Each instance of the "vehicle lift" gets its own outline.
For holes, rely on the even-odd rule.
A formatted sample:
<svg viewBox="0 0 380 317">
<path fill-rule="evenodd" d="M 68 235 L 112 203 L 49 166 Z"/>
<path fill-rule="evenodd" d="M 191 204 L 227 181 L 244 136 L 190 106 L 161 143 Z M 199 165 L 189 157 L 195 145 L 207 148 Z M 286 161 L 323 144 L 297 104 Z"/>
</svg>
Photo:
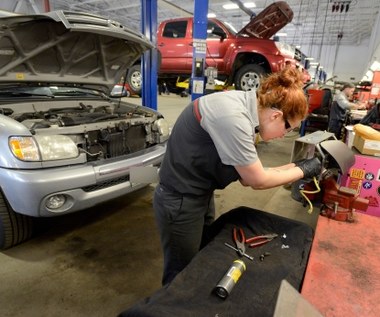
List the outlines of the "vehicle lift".
<svg viewBox="0 0 380 317">
<path fill-rule="evenodd" d="M 193 42 L 193 60 L 191 82 L 191 99 L 194 100 L 198 98 L 204 94 L 205 86 L 205 65 L 207 50 L 207 45 L 206 41 L 207 35 L 207 22 L 208 4 L 208 0 L 194 0 L 194 19 Z"/>
</svg>

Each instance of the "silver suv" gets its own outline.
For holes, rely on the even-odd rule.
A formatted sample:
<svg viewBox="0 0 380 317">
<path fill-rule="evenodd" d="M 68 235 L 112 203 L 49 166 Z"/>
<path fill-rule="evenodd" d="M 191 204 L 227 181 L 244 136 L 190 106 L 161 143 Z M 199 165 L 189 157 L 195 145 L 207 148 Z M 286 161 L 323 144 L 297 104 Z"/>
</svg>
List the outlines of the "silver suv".
<svg viewBox="0 0 380 317">
<path fill-rule="evenodd" d="M 151 109 L 131 104 L 118 99 L 108 97 L 114 85 L 141 54 L 152 47 L 151 43 L 139 33 L 127 29 L 116 22 L 97 16 L 79 13 L 58 11 L 46 14 L 5 17 L 0 19 L 1 28 L 0 43 L 0 249 L 6 249 L 31 237 L 33 226 L 33 217 L 52 217 L 78 211 L 131 192 L 144 186 L 150 181 L 140 182 L 141 176 L 131 179 L 132 171 L 137 171 L 135 175 L 156 173 L 164 154 L 169 133 L 168 125 L 161 114 Z"/>
</svg>

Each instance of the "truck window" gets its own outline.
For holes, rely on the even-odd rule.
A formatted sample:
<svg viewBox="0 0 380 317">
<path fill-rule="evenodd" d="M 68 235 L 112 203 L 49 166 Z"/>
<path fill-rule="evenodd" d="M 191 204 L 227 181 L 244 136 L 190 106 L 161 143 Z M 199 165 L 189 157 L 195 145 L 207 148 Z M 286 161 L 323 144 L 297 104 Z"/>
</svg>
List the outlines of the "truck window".
<svg viewBox="0 0 380 317">
<path fill-rule="evenodd" d="M 170 22 L 166 23 L 166 24 L 163 31 L 163 37 L 172 38 L 184 38 L 186 34 L 187 25 L 187 21 L 176 21 L 174 22 Z"/>
<path fill-rule="evenodd" d="M 220 39 L 220 36 L 218 35 L 217 34 L 225 34 L 224 30 L 219 26 L 215 23 L 211 21 L 208 21 L 207 30 L 207 38 L 216 38 Z M 213 32 L 217 33 L 215 34 Z"/>
</svg>

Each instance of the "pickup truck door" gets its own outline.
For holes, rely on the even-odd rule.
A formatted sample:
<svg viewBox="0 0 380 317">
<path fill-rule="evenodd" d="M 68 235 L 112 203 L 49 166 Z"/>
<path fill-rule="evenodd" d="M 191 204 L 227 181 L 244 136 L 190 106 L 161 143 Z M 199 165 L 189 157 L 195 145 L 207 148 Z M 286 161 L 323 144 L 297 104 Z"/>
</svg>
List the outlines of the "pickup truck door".
<svg viewBox="0 0 380 317">
<path fill-rule="evenodd" d="M 207 50 L 206 67 L 216 67 L 219 73 L 224 73 L 225 69 L 225 56 L 228 48 L 231 43 L 231 39 L 229 39 L 229 34 L 221 27 L 217 23 L 213 21 L 209 20 L 207 28 Z"/>
<path fill-rule="evenodd" d="M 191 73 L 192 67 L 192 37 L 190 29 L 188 25 L 190 21 L 186 20 L 166 22 L 159 30 L 157 45 L 162 57 L 159 73 Z"/>
</svg>

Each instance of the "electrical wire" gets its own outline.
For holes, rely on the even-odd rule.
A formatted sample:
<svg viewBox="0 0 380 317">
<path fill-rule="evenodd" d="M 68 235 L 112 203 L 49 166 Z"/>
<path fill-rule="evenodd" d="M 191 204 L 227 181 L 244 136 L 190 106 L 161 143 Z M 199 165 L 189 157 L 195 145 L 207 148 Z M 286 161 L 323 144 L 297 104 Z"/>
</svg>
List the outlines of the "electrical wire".
<svg viewBox="0 0 380 317">
<path fill-rule="evenodd" d="M 315 194 L 319 192 L 320 192 L 320 188 L 317 180 L 316 177 L 313 177 L 313 180 L 315 185 L 317 189 L 315 190 L 310 191 L 308 190 L 300 190 L 300 192 L 303 197 L 307 202 L 309 206 L 308 212 L 310 215 L 313 211 L 313 205 L 309 198 L 305 195 L 308 194 Z"/>
</svg>

